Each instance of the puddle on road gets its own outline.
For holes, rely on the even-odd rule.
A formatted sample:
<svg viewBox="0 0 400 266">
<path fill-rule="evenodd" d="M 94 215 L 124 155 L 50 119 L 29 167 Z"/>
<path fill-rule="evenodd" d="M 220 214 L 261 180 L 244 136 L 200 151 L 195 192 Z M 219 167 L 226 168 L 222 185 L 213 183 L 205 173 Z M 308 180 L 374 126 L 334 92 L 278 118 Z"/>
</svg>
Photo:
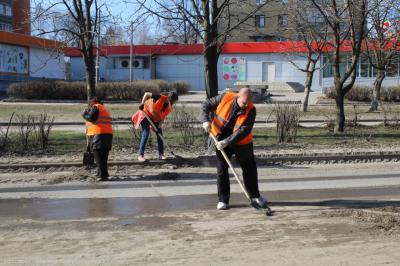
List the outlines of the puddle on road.
<svg viewBox="0 0 400 266">
<path fill-rule="evenodd" d="M 213 194 L 211 195 L 193 195 L 181 196 L 141 198 L 102 198 L 70 199 L 8 199 L 0 200 L 0 217 L 45 220 L 80 220 L 94 218 L 116 218 L 121 220 L 121 224 L 156 225 L 159 223 L 168 223 L 173 221 L 168 220 L 164 221 L 160 221 L 143 218 L 150 216 L 164 216 L 166 212 L 178 211 L 215 210 L 215 205 L 217 200 L 217 196 Z M 382 196 L 388 197 L 388 195 L 399 195 L 400 188 L 390 188 L 346 189 L 337 189 L 333 190 L 327 189 L 315 190 L 289 191 L 277 191 L 265 193 L 272 203 L 271 205 L 273 209 L 290 206 L 316 206 L 349 208 L 374 207 L 382 207 L 393 206 L 395 202 L 382 200 Z M 231 195 L 231 203 L 235 204 L 239 207 L 243 207 L 248 208 L 245 197 L 240 193 L 235 193 Z M 369 197 L 370 200 L 360 200 L 360 197 Z M 381 195 L 381 200 L 370 199 L 375 198 Z M 316 200 L 323 198 L 325 200 Z"/>
<path fill-rule="evenodd" d="M 214 208 L 215 202 L 215 195 L 196 195 L 194 196 L 182 196 L 149 198 L 105 198 L 83 199 L 12 199 L 0 200 L 0 217 L 6 217 L 51 220 L 72 220 L 94 218 L 115 217 L 123 219 L 128 223 L 131 217 L 136 217 L 148 214 L 155 214 L 164 213 L 170 211 L 176 211 Z M 144 220 L 132 220 L 132 223 L 142 223 Z"/>
</svg>

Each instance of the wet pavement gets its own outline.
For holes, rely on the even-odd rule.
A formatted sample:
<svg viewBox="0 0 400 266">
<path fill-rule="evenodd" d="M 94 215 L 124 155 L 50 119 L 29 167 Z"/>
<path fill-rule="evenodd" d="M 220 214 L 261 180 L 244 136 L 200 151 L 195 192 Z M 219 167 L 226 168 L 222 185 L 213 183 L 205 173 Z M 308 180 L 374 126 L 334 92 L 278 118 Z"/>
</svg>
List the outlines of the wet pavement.
<svg viewBox="0 0 400 266">
<path fill-rule="evenodd" d="M 95 218 L 104 218 L 113 217 L 123 221 L 147 214 L 164 214 L 177 211 L 215 210 L 216 199 L 216 195 L 211 194 L 209 195 L 192 195 L 188 196 L 152 197 L 108 198 L 86 198 L 64 199 L 40 199 L 36 198 L 28 199 L 4 199 L 0 200 L 0 216 L 6 218 L 16 218 L 50 220 L 71 220 Z M 382 188 L 344 189 L 301 190 L 265 192 L 263 194 L 268 196 L 270 204 L 273 208 L 278 208 L 292 206 L 304 207 L 305 206 L 322 206 L 334 208 L 367 208 L 391 206 L 400 206 L 400 201 L 393 200 L 397 198 L 400 200 L 400 187 L 380 187 Z M 239 193 L 233 193 L 231 200 L 231 208 L 249 208 L 249 211 L 255 212 L 247 203 L 243 195 Z M 280 215 L 278 211 L 275 215 Z"/>
<path fill-rule="evenodd" d="M 143 179 L 131 176 L 127 179 L 123 176 L 115 177 L 113 181 L 96 183 L 80 182 L 68 182 L 55 185 L 32 183 L 14 183 L 0 184 L 0 217 L 51 220 L 69 220 L 97 218 L 114 218 L 118 220 L 133 220 L 137 217 L 148 214 L 155 215 L 179 211 L 194 211 L 215 210 L 217 200 L 215 174 L 215 168 L 185 168 L 173 170 L 179 176 L 170 180 L 162 179 L 158 180 L 149 177 L 157 176 L 156 170 L 149 172 Z M 363 165 L 322 166 L 301 166 L 282 168 L 259 167 L 259 186 L 262 194 L 268 198 L 272 207 L 279 211 L 288 206 L 322 206 L 335 208 L 350 207 L 383 207 L 395 204 L 400 197 L 400 175 L 397 164 L 367 164 Z M 251 210 L 240 188 L 232 177 L 231 182 L 231 203 L 233 209 L 238 208 Z M 19 173 L 11 174 L 10 181 Z"/>
</svg>

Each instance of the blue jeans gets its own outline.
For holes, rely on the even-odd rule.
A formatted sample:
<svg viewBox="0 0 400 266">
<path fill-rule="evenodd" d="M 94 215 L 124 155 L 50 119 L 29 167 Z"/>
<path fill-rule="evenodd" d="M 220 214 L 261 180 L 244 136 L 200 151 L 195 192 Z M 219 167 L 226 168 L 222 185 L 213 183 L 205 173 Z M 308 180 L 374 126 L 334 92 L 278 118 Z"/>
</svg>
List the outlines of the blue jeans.
<svg viewBox="0 0 400 266">
<path fill-rule="evenodd" d="M 141 123 L 142 133 L 139 148 L 139 155 L 144 155 L 145 147 L 147 143 L 150 133 L 150 124 L 146 117 L 144 118 Z M 158 149 L 159 155 L 164 155 L 164 144 L 161 138 L 157 135 Z M 160 134 L 162 134 L 162 130 L 159 126 L 158 123 L 154 123 L 157 128 Z"/>
</svg>

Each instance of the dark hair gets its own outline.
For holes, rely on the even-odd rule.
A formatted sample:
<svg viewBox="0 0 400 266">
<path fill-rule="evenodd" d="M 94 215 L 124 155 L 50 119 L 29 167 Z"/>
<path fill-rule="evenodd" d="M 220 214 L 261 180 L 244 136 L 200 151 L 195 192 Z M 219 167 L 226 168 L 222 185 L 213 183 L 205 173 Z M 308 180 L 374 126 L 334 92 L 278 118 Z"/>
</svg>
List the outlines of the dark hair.
<svg viewBox="0 0 400 266">
<path fill-rule="evenodd" d="M 176 103 L 179 99 L 178 94 L 175 92 L 169 92 L 168 96 L 169 96 L 171 103 L 172 104 Z"/>
<path fill-rule="evenodd" d="M 100 103 L 98 104 L 103 104 L 102 99 L 96 96 L 95 96 L 91 98 L 90 101 L 91 104 Z"/>
</svg>

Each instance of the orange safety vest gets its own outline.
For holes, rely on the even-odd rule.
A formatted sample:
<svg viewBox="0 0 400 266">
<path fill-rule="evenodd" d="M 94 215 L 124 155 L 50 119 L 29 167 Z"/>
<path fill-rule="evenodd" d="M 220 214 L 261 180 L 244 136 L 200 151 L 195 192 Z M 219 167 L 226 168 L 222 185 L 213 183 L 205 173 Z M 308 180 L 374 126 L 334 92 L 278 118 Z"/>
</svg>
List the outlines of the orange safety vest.
<svg viewBox="0 0 400 266">
<path fill-rule="evenodd" d="M 171 106 L 169 105 L 163 112 L 163 108 L 164 104 L 168 98 L 168 97 L 164 95 L 160 95 L 160 98 L 156 101 L 154 102 L 152 98 L 149 99 L 145 101 L 144 106 L 144 111 L 149 117 L 153 122 L 157 123 L 163 121 L 166 117 L 171 111 Z"/>
<path fill-rule="evenodd" d="M 233 104 L 237 97 L 237 93 L 227 92 L 223 97 L 216 110 L 215 115 L 213 121 L 211 125 L 211 133 L 215 136 L 221 135 L 223 128 L 228 124 L 229 115 Z M 251 102 L 247 108 L 246 108 L 244 113 L 239 115 L 235 123 L 234 131 L 240 130 L 238 129 L 244 124 L 247 119 L 250 112 L 254 107 L 254 104 Z M 239 145 L 245 145 L 251 143 L 253 139 L 253 135 L 251 132 L 243 138 L 236 143 Z"/>
<path fill-rule="evenodd" d="M 100 134 L 111 134 L 113 133 L 112 122 L 111 114 L 105 106 L 101 104 L 93 104 L 98 108 L 99 112 L 98 119 L 94 122 L 86 121 L 86 132 L 87 136 L 92 136 Z"/>
</svg>

